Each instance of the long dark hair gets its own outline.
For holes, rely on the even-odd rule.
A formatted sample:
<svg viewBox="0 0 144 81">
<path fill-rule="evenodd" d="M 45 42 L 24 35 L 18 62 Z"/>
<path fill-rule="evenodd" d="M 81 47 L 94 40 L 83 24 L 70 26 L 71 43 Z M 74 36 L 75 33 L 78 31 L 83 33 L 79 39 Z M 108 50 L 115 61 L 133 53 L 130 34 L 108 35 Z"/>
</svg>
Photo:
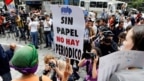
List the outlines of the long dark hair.
<svg viewBox="0 0 144 81">
<path fill-rule="evenodd" d="M 138 25 L 140 26 L 136 26 L 132 28 L 132 32 L 133 32 L 132 38 L 134 45 L 132 49 L 133 50 L 135 50 L 144 51 L 144 25 Z"/>
<path fill-rule="evenodd" d="M 101 48 L 95 47 L 91 49 L 95 49 L 97 53 L 97 54 L 100 58 L 102 55 L 102 53 L 100 49 Z M 96 65 L 98 69 L 99 63 L 99 58 L 98 61 Z"/>
</svg>

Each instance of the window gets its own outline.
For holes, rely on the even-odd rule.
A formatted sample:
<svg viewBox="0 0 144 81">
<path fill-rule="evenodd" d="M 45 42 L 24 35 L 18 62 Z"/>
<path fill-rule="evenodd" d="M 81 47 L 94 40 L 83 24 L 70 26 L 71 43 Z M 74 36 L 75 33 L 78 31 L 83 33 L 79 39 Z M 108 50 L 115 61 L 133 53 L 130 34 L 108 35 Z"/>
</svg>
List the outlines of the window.
<svg viewBox="0 0 144 81">
<path fill-rule="evenodd" d="M 90 2 L 90 7 L 96 7 L 96 2 Z"/>
<path fill-rule="evenodd" d="M 121 9 L 123 4 L 124 3 L 118 3 L 117 5 L 117 9 Z"/>
<path fill-rule="evenodd" d="M 97 2 L 97 3 L 96 7 L 101 8 L 103 7 L 103 2 Z"/>
<path fill-rule="evenodd" d="M 108 5 L 107 2 L 103 2 L 103 8 L 107 8 Z"/>
<path fill-rule="evenodd" d="M 81 7 L 82 7 L 86 6 L 85 5 L 84 1 L 81 1 L 81 5 L 80 3 Z"/>
</svg>

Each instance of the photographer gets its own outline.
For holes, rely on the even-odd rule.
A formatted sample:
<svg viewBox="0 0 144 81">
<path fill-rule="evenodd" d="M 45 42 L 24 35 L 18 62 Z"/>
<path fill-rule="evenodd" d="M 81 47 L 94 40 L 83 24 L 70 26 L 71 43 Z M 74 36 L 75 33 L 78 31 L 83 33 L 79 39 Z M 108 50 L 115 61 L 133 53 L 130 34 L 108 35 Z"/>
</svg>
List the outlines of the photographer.
<svg viewBox="0 0 144 81">
<path fill-rule="evenodd" d="M 102 56 L 104 56 L 113 52 L 118 51 L 118 46 L 117 45 L 113 40 L 113 38 L 114 34 L 112 33 L 113 32 L 107 29 L 101 29 L 100 33 L 99 31 L 99 36 L 97 38 L 94 42 L 95 42 L 95 47 L 99 47 L 102 51 Z M 98 40 L 98 41 L 97 42 L 97 40 Z"/>
<path fill-rule="evenodd" d="M 91 52 L 87 54 L 85 52 L 83 55 L 83 59 L 79 62 L 78 66 L 81 67 L 82 67 L 86 65 L 88 67 L 87 71 L 87 75 L 84 80 L 85 81 L 97 81 L 98 71 L 97 72 L 98 68 L 98 62 L 99 64 L 98 60 L 101 55 L 101 52 L 99 48 L 92 48 Z"/>
<path fill-rule="evenodd" d="M 92 40 L 94 36 L 95 37 L 96 34 L 95 33 L 92 27 L 93 25 L 93 21 L 92 20 L 88 20 L 86 23 L 85 27 L 84 38 L 84 46 L 83 50 L 85 54 L 88 50 L 89 53 L 91 49 Z"/>
<path fill-rule="evenodd" d="M 44 60 L 45 64 L 45 69 L 43 74 L 49 76 L 52 80 L 53 81 L 58 81 L 56 80 L 63 81 L 68 81 L 69 76 L 71 75 L 73 71 L 72 70 L 72 66 L 70 64 L 70 59 L 66 59 L 66 62 L 61 60 L 57 60 L 54 56 L 50 55 L 46 55 L 48 56 L 45 56 Z"/>
</svg>

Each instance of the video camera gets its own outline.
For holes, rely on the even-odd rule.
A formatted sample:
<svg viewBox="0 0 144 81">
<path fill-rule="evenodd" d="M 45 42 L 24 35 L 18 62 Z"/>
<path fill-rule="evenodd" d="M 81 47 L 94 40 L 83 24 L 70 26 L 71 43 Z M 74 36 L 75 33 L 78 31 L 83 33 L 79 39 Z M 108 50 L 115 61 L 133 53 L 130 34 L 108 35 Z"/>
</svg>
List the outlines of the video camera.
<svg viewBox="0 0 144 81">
<path fill-rule="evenodd" d="M 41 20 L 45 20 L 45 16 L 39 16 L 38 19 Z"/>
<path fill-rule="evenodd" d="M 51 61 L 48 65 L 52 68 L 55 68 L 57 66 L 52 62 Z"/>
<path fill-rule="evenodd" d="M 97 36 L 97 39 L 96 40 L 102 41 L 106 43 L 111 43 L 113 41 L 109 38 L 107 37 L 113 37 L 114 36 L 113 32 L 106 27 L 100 27 L 99 32 L 102 32 L 100 33 L 102 34 L 99 33 Z"/>
<path fill-rule="evenodd" d="M 92 53 L 84 53 L 83 56 L 83 58 L 88 59 L 92 59 L 92 60 L 96 58 L 96 54 Z"/>
<path fill-rule="evenodd" d="M 102 35 L 103 37 L 104 38 L 100 39 L 106 43 L 111 43 L 112 41 L 113 40 L 107 37 L 113 37 L 115 35 L 111 32 L 113 31 L 108 30 L 106 31 L 104 31 Z"/>
</svg>

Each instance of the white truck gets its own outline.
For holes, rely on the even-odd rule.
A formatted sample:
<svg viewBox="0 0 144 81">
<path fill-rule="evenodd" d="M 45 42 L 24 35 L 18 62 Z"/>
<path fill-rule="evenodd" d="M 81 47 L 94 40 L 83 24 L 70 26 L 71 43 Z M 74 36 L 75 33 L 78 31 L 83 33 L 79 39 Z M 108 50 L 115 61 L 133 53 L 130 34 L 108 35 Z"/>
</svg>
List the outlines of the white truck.
<svg viewBox="0 0 144 81">
<path fill-rule="evenodd" d="M 111 0 L 80 0 L 79 5 L 79 7 L 83 9 L 84 10 L 92 11 L 96 11 L 98 14 L 102 12 L 104 9 L 108 12 L 112 11 L 113 12 L 117 11 L 115 10 L 120 10 L 123 4 L 124 5 L 125 5 L 126 8 L 127 4 L 126 2 Z"/>
<path fill-rule="evenodd" d="M 0 1 L 0 8 L 1 10 L 4 6 L 4 2 L 2 1 Z"/>
</svg>

